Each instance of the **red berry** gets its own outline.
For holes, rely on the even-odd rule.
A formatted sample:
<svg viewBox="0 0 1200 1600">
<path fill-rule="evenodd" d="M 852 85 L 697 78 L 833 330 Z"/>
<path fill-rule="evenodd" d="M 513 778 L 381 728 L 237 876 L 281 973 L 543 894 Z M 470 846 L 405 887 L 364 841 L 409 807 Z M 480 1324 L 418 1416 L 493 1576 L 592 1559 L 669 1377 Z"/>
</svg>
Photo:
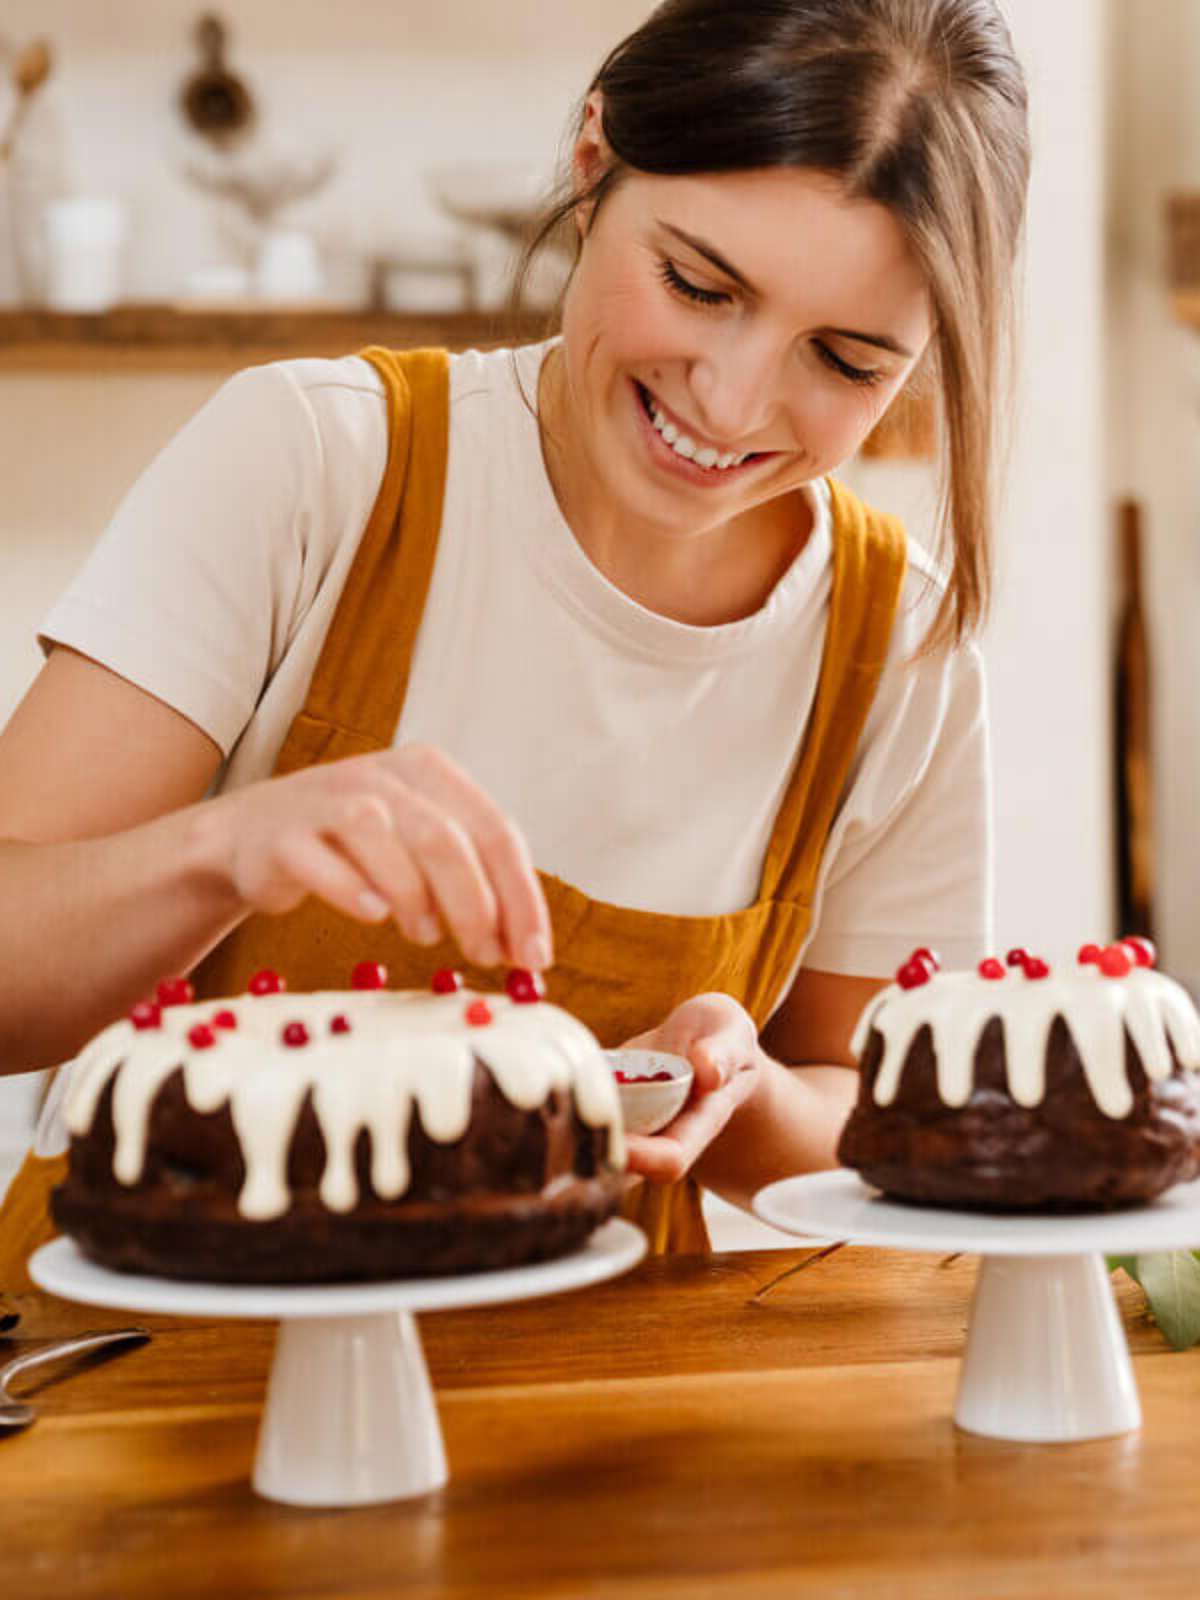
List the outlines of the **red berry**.
<svg viewBox="0 0 1200 1600">
<path fill-rule="evenodd" d="M 1150 939 L 1140 936 L 1128 936 L 1120 942 L 1131 952 L 1136 965 L 1140 967 L 1153 968 L 1157 963 L 1157 953 L 1155 945 Z"/>
<path fill-rule="evenodd" d="M 939 954 L 927 947 L 920 947 L 913 952 L 911 959 L 920 959 L 929 964 L 935 972 L 941 970 L 941 962 Z"/>
<path fill-rule="evenodd" d="M 363 991 L 386 989 L 388 977 L 387 968 L 380 963 L 363 961 L 354 966 L 351 978 L 352 989 Z"/>
<path fill-rule="evenodd" d="M 1086 943 L 1080 947 L 1077 957 L 1077 961 L 1079 965 L 1099 964 L 1102 951 L 1101 947 L 1094 943 Z"/>
<path fill-rule="evenodd" d="M 1099 962 L 1101 972 L 1107 977 L 1118 978 L 1127 976 L 1133 967 L 1133 960 L 1126 948 L 1119 943 L 1110 945 L 1102 951 Z"/>
<path fill-rule="evenodd" d="M 130 1020 L 135 1030 L 142 1031 L 161 1028 L 162 1024 L 161 1006 L 153 1001 L 143 1001 L 135 1004 L 129 1014 Z"/>
<path fill-rule="evenodd" d="M 980 976 L 989 980 L 997 980 L 1005 978 L 1007 969 L 998 959 L 991 957 L 980 962 L 977 970 Z"/>
<path fill-rule="evenodd" d="M 233 1030 L 237 1028 L 237 1018 L 234 1012 L 226 1008 L 217 1012 L 211 1020 L 211 1025 L 217 1029 Z"/>
<path fill-rule="evenodd" d="M 286 988 L 286 984 L 283 978 L 276 972 L 270 969 L 262 969 L 254 974 L 251 978 L 248 985 L 248 991 L 255 996 L 262 996 L 284 992 Z"/>
<path fill-rule="evenodd" d="M 466 1008 L 464 1015 L 465 1021 L 471 1026 L 483 1026 L 489 1024 L 492 1020 L 492 1013 L 485 1000 L 479 999 L 470 1003 Z"/>
<path fill-rule="evenodd" d="M 331 1033 L 338 1034 L 345 1034 L 351 1032 L 351 1026 L 348 1018 L 343 1014 L 336 1014 L 331 1020 L 329 1025 Z"/>
<path fill-rule="evenodd" d="M 1023 966 L 1029 958 L 1027 951 L 1022 948 L 1018 947 L 1010 950 L 1007 954 L 1005 959 L 1007 967 Z"/>
<path fill-rule="evenodd" d="M 161 1006 L 168 1007 L 191 1003 L 195 997 L 194 987 L 185 977 L 164 978 L 156 985 L 156 999 Z"/>
<path fill-rule="evenodd" d="M 431 988 L 435 993 L 444 994 L 454 993 L 463 987 L 463 979 L 462 974 L 455 970 L 446 968 L 436 970 L 431 979 Z"/>
<path fill-rule="evenodd" d="M 932 974 L 924 961 L 915 958 L 910 960 L 900 967 L 896 974 L 896 980 L 900 987 L 906 990 L 922 986 L 930 981 Z"/>
<path fill-rule="evenodd" d="M 1032 980 L 1045 979 L 1050 975 L 1050 969 L 1047 963 L 1039 957 L 1029 957 L 1024 964 L 1023 970 L 1026 978 Z"/>
<path fill-rule="evenodd" d="M 294 1021 L 287 1024 L 282 1030 L 281 1037 L 283 1044 L 292 1048 L 302 1047 L 309 1042 L 309 1032 L 304 1023 L 299 1021 Z"/>
<path fill-rule="evenodd" d="M 187 1038 L 192 1047 L 197 1050 L 203 1050 L 213 1047 L 216 1043 L 216 1035 L 214 1031 L 209 1025 L 201 1023 L 195 1025 L 188 1031 Z"/>
<path fill-rule="evenodd" d="M 516 1004 L 530 1004 L 541 1000 L 545 992 L 544 984 L 538 975 L 526 969 L 514 968 L 507 974 L 505 986 L 508 995 Z"/>
</svg>

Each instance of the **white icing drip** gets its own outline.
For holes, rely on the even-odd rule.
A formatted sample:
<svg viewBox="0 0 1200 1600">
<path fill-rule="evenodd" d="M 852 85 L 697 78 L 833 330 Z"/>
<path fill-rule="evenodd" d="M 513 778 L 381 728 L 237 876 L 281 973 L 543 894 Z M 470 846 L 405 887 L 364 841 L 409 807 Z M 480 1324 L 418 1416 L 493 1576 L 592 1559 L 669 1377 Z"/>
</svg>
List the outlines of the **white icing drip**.
<svg viewBox="0 0 1200 1600">
<path fill-rule="evenodd" d="M 439 1144 L 460 1140 L 469 1125 L 475 1056 L 487 1065 L 504 1097 L 520 1109 L 535 1109 L 555 1090 L 570 1090 L 583 1123 L 609 1131 L 609 1160 L 624 1166 L 624 1141 L 617 1086 L 596 1039 L 576 1018 L 546 1002 L 518 1006 L 506 996 L 464 991 L 442 996 L 388 992 L 282 994 L 165 1008 L 160 1029 L 136 1030 L 128 1020 L 112 1025 L 88 1045 L 74 1064 L 65 1110 L 68 1130 L 76 1136 L 90 1129 L 103 1089 L 113 1077 L 114 1175 L 125 1185 L 136 1184 L 142 1175 L 150 1107 L 165 1078 L 182 1065 L 185 1097 L 196 1111 L 211 1112 L 228 1103 L 247 1174 L 237 1205 L 242 1216 L 262 1221 L 288 1210 L 287 1151 L 308 1092 L 327 1148 L 319 1194 L 333 1212 L 350 1211 L 358 1200 L 353 1148 L 362 1129 L 371 1135 L 372 1185 L 382 1198 L 399 1198 L 408 1187 L 407 1136 L 414 1107 L 428 1136 Z M 186 1033 L 221 1010 L 233 1011 L 236 1029 L 214 1029 L 216 1044 L 204 1050 L 189 1045 Z M 464 1011 L 476 999 L 485 1000 L 494 1019 L 483 1027 L 467 1024 Z M 295 1048 L 280 1043 L 288 1022 L 303 1022 L 311 1042 Z M 351 1032 L 332 1034 L 329 1023 L 340 1013 L 350 1018 Z"/>
<path fill-rule="evenodd" d="M 940 972 L 929 983 L 907 990 L 893 984 L 871 1000 L 855 1027 L 851 1048 L 861 1057 L 873 1029 L 883 1038 L 883 1052 L 873 1090 L 875 1102 L 886 1106 L 895 1099 L 908 1052 L 922 1026 L 931 1028 L 939 1095 L 948 1106 L 964 1105 L 973 1092 L 975 1055 L 985 1027 L 998 1017 L 1004 1029 L 1008 1089 L 1014 1101 L 1028 1108 L 1041 1102 L 1045 1091 L 1045 1056 L 1054 1019 L 1060 1016 L 1071 1033 L 1093 1099 L 1105 1115 L 1120 1119 L 1132 1110 L 1133 1094 L 1126 1071 L 1125 1030 L 1131 1036 L 1148 1079 L 1160 1081 L 1172 1072 L 1171 1044 L 1183 1069 L 1200 1070 L 1200 1020 L 1186 992 L 1171 979 L 1148 969 L 1136 969 L 1124 978 L 1107 978 L 1093 964 L 1041 979 L 1027 979 L 1019 969 L 1010 969 L 1003 979 L 988 980 L 973 972 Z"/>
</svg>

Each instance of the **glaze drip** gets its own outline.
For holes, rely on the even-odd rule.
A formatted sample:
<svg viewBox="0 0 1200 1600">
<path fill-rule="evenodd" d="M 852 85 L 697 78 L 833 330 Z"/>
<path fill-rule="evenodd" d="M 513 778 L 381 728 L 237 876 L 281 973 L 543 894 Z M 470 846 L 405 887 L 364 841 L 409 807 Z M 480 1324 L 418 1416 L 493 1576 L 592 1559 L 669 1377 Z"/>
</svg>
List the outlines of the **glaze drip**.
<svg viewBox="0 0 1200 1600">
<path fill-rule="evenodd" d="M 873 1030 L 883 1038 L 883 1052 L 873 1089 L 875 1102 L 886 1106 L 894 1101 L 911 1045 L 922 1026 L 931 1028 L 939 1094 L 946 1105 L 961 1108 L 973 1093 L 975 1056 L 984 1028 L 995 1017 L 1003 1024 L 1009 1093 L 1024 1108 L 1039 1104 L 1044 1096 L 1046 1052 L 1053 1023 L 1060 1016 L 1071 1035 L 1095 1103 L 1110 1118 L 1126 1117 L 1134 1105 L 1126 1068 L 1125 1034 L 1128 1030 L 1149 1080 L 1162 1081 L 1172 1072 L 1171 1046 L 1184 1070 L 1200 1070 L 1200 1019 L 1182 986 L 1156 971 L 1140 968 L 1119 979 L 1107 978 L 1093 965 L 1062 974 L 1032 981 L 1017 973 L 997 982 L 970 972 L 942 972 L 912 990 L 890 985 L 872 1000 L 858 1021 L 851 1046 L 860 1057 Z"/>
<path fill-rule="evenodd" d="M 165 1078 L 181 1067 L 187 1101 L 197 1112 L 213 1112 L 228 1104 L 247 1170 L 237 1209 L 246 1219 L 265 1220 L 285 1214 L 291 1202 L 286 1167 L 289 1142 L 309 1091 L 328 1152 L 319 1195 L 332 1212 L 349 1212 L 359 1200 L 353 1149 L 361 1129 L 371 1136 L 371 1182 L 381 1198 L 397 1199 L 408 1189 L 407 1137 L 414 1109 L 432 1141 L 452 1144 L 468 1130 L 476 1057 L 488 1067 L 501 1093 L 518 1109 L 536 1110 L 554 1090 L 570 1090 L 582 1122 L 609 1132 L 609 1159 L 618 1169 L 624 1165 L 624 1140 L 616 1083 L 595 1038 L 578 1020 L 553 1004 L 515 1004 L 507 995 L 378 992 L 248 995 L 235 1000 L 166 1007 L 160 1028 L 139 1030 L 125 1019 L 101 1032 L 71 1065 L 65 1110 L 68 1132 L 78 1136 L 90 1130 L 104 1088 L 113 1079 L 114 1175 L 123 1185 L 135 1185 L 143 1172 L 150 1107 Z M 221 1030 L 216 1046 L 196 1051 L 187 1042 L 188 1029 L 210 1020 L 218 1009 L 234 1011 L 237 1027 Z M 486 999 L 494 1020 L 484 1028 L 468 1025 L 463 1015 L 473 999 Z M 311 1042 L 298 1049 L 280 1043 L 285 1024 L 303 1022 Z M 332 1032 L 331 1023 L 338 1014 L 350 1017 L 350 1032 Z"/>
</svg>

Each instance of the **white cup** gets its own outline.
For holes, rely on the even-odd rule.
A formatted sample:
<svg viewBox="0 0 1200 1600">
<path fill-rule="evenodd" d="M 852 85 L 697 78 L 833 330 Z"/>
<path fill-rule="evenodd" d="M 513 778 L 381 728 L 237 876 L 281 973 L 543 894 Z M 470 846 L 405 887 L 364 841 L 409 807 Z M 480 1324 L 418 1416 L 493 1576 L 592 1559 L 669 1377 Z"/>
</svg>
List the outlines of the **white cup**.
<svg viewBox="0 0 1200 1600">
<path fill-rule="evenodd" d="M 310 301 L 320 299 L 325 290 L 325 279 L 316 242 L 311 235 L 299 230 L 278 228 L 268 232 L 263 239 L 256 265 L 255 286 L 258 297 L 265 302 L 283 303 Z"/>
<path fill-rule="evenodd" d="M 46 304 L 53 309 L 73 313 L 98 313 L 112 308 L 121 299 L 121 260 L 126 228 L 125 212 L 119 201 L 105 196 L 77 195 L 50 202 L 45 213 L 46 259 Z"/>
</svg>

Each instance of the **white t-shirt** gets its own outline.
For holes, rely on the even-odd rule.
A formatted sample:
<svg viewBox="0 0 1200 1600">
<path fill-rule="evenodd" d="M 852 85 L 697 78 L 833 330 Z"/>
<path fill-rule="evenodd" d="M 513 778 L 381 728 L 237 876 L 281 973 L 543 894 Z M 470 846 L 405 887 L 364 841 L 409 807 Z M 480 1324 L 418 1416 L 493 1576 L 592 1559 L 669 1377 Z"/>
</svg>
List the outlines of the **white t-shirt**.
<svg viewBox="0 0 1200 1600">
<path fill-rule="evenodd" d="M 449 468 L 436 563 L 396 741 L 434 742 L 457 760 L 523 828 L 536 864 L 597 899 L 668 913 L 703 915 L 732 911 L 755 900 L 764 853 L 814 699 L 831 585 L 829 493 L 823 480 L 811 485 L 814 532 L 758 613 L 714 628 L 684 625 L 643 608 L 607 581 L 581 550 L 560 511 L 544 467 L 532 403 L 546 346 L 452 357 Z M 217 788 L 237 787 L 268 775 L 305 692 L 384 471 L 388 439 L 383 385 L 368 362 L 353 358 L 280 362 L 240 373 L 170 442 L 131 490 L 79 575 L 45 621 L 40 637 L 81 651 L 171 705 L 209 734 L 227 756 Z M 910 542 L 910 566 L 889 658 L 825 853 L 804 964 L 837 973 L 887 977 L 917 943 L 937 947 L 948 964 L 972 962 L 987 950 L 990 928 L 990 829 L 987 734 L 981 657 L 973 647 L 912 661 L 939 598 L 926 556 Z"/>
</svg>

